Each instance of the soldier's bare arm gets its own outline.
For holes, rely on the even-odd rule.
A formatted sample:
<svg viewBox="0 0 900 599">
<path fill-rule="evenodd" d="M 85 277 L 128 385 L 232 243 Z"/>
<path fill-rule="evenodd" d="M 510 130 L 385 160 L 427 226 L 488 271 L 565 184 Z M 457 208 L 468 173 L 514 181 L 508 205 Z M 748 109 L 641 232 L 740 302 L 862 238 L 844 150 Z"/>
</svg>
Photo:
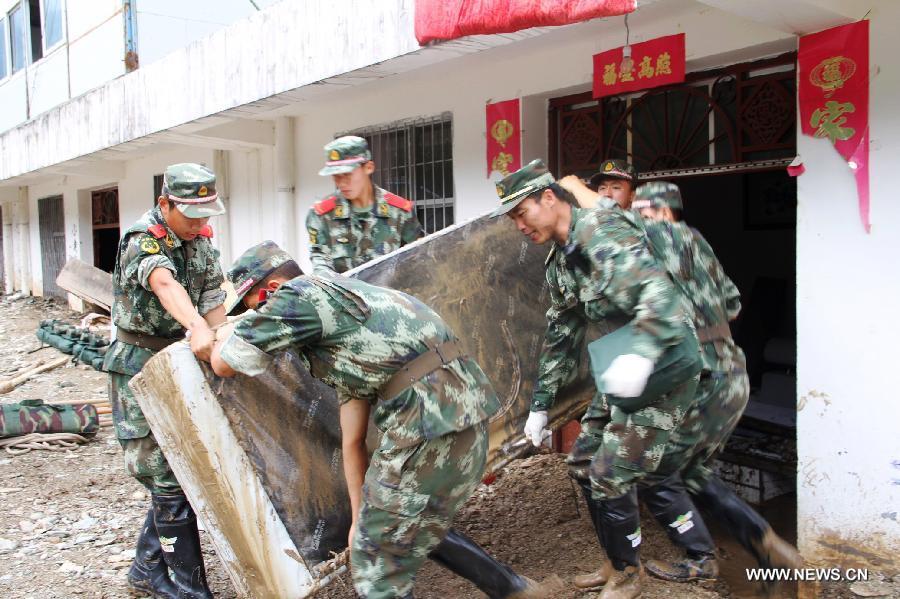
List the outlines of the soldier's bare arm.
<svg viewBox="0 0 900 599">
<path fill-rule="evenodd" d="M 193 305 L 188 293 L 174 278 L 171 271 L 166 268 L 156 268 L 150 274 L 148 279 L 151 289 L 160 301 L 164 309 L 191 333 L 191 349 L 198 358 L 205 361 L 209 361 L 215 338 L 210 326 Z"/>
<path fill-rule="evenodd" d="M 585 185 L 583 181 L 576 175 L 568 175 L 559 180 L 558 183 L 562 188 L 570 192 L 576 199 L 580 207 L 585 208 L 594 208 L 597 204 L 599 198 L 599 194 L 593 191 Z"/>
<path fill-rule="evenodd" d="M 340 410 L 340 417 L 344 471 L 351 503 L 352 523 L 347 545 L 352 545 L 352 540 L 355 530 L 362 498 L 362 489 L 368 462 L 368 455 L 366 447 L 366 436 L 370 407 L 368 401 L 358 400 L 352 400 L 342 403 Z"/>
</svg>

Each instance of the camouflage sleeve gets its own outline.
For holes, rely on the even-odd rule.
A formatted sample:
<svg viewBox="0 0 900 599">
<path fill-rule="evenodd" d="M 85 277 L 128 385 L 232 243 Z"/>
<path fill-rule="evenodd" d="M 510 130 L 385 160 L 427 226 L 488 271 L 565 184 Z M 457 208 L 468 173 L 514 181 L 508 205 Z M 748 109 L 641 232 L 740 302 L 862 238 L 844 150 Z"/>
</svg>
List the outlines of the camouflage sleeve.
<svg viewBox="0 0 900 599">
<path fill-rule="evenodd" d="M 290 347 L 300 347 L 321 339 L 323 332 L 323 326 L 315 305 L 291 286 L 283 285 L 259 311 L 249 313 L 237 323 L 233 335 L 238 340 L 223 345 L 221 356 L 233 369 L 252 376 L 261 373 L 268 365 L 270 358 L 266 355 Z"/>
<path fill-rule="evenodd" d="M 423 236 L 424 232 L 417 218 L 414 207 L 413 209 L 407 218 L 401 223 L 401 246 L 410 243 Z"/>
<path fill-rule="evenodd" d="M 732 321 L 740 314 L 741 306 L 740 291 L 724 270 L 714 251 L 708 242 L 698 230 L 692 228 L 702 263 L 707 269 L 721 294 L 724 301 L 728 320 Z"/>
<path fill-rule="evenodd" d="M 315 210 L 311 209 L 307 213 L 306 224 L 310 246 L 310 259 L 313 269 L 314 274 L 332 275 L 336 273 L 328 244 L 329 236 L 328 227 L 320 215 L 316 214 Z"/>
<path fill-rule="evenodd" d="M 226 298 L 226 293 L 222 287 L 224 281 L 224 277 L 219 260 L 220 252 L 210 244 L 208 244 L 208 250 L 206 256 L 206 269 L 203 287 L 198 303 L 198 311 L 201 317 L 224 303 Z"/>
<path fill-rule="evenodd" d="M 175 266 L 169 258 L 163 253 L 158 240 L 146 233 L 137 233 L 130 236 L 120 258 L 121 271 L 125 280 L 137 280 L 142 287 L 151 292 L 149 276 L 157 268 L 165 268 L 171 271 L 173 275 L 177 274 Z"/>
<path fill-rule="evenodd" d="M 653 256 L 643 235 L 635 235 L 635 229 L 613 211 L 594 211 L 576 227 L 575 238 L 590 262 L 596 287 L 592 293 L 606 298 L 622 312 L 632 317 L 629 326 L 634 326 L 636 342 L 634 350 L 637 354 L 655 361 L 666 348 L 676 344 L 681 340 L 686 322 L 682 299 L 669 276 Z"/>
<path fill-rule="evenodd" d="M 573 308 L 558 307 L 554 306 L 547 311 L 548 325 L 538 364 L 538 376 L 532 399 L 531 411 L 547 410 L 553 406 L 559 389 L 571 380 L 577 370 L 580 359 L 586 324 L 584 318 Z"/>
</svg>

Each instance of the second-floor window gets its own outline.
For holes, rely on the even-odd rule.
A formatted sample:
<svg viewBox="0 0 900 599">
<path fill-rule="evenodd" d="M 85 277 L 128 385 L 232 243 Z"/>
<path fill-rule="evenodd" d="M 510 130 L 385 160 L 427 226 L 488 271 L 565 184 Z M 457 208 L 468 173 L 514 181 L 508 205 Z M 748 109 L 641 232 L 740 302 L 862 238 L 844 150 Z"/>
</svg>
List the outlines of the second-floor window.
<svg viewBox="0 0 900 599">
<path fill-rule="evenodd" d="M 9 74 L 8 61 L 9 52 L 7 51 L 8 45 L 7 18 L 3 17 L 0 17 L 0 80 L 4 79 Z"/>
<path fill-rule="evenodd" d="M 14 73 L 24 68 L 27 63 L 26 54 L 26 41 L 25 12 L 22 5 L 20 4 L 8 13 L 9 28 L 8 26 L 11 61 L 11 72 Z"/>
<path fill-rule="evenodd" d="M 62 15 L 62 0 L 43 0 L 43 30 L 44 48 L 49 49 L 53 47 L 62 40 L 63 36 Z M 36 0 L 31 1 L 36 4 Z"/>
</svg>

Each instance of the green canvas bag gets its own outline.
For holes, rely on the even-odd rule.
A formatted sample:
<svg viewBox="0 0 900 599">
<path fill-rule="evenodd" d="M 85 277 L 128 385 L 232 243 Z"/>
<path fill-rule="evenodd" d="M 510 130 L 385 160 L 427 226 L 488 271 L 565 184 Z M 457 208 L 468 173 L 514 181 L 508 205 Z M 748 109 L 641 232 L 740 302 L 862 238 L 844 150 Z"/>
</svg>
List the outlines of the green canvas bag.
<svg viewBox="0 0 900 599">
<path fill-rule="evenodd" d="M 652 404 L 664 394 L 687 382 L 699 374 L 702 368 L 702 363 L 699 344 L 696 335 L 685 325 L 681 342 L 666 349 L 655 362 L 653 371 L 648 379 L 646 387 L 640 396 L 627 398 L 608 394 L 608 402 L 627 412 L 633 412 Z M 637 353 L 633 349 L 635 345 L 634 327 L 628 324 L 588 344 L 591 372 L 598 390 L 605 392 L 600 376 L 607 370 L 614 359 L 621 355 Z"/>
</svg>

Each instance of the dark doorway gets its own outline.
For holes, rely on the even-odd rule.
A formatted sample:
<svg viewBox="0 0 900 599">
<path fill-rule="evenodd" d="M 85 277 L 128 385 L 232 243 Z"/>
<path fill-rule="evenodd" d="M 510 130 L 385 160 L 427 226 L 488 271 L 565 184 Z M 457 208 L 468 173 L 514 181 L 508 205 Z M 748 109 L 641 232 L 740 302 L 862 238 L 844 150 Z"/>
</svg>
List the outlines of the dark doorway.
<svg viewBox="0 0 900 599">
<path fill-rule="evenodd" d="M 107 272 L 112 272 L 115 266 L 118 244 L 120 235 L 119 220 L 118 188 L 110 188 L 92 192 L 91 196 L 92 202 L 92 221 L 94 266 Z"/>
<path fill-rule="evenodd" d="M 38 200 L 39 224 L 43 288 L 43 295 L 65 299 L 67 293 L 56 285 L 56 279 L 65 262 L 65 227 L 62 195 Z"/>
</svg>

